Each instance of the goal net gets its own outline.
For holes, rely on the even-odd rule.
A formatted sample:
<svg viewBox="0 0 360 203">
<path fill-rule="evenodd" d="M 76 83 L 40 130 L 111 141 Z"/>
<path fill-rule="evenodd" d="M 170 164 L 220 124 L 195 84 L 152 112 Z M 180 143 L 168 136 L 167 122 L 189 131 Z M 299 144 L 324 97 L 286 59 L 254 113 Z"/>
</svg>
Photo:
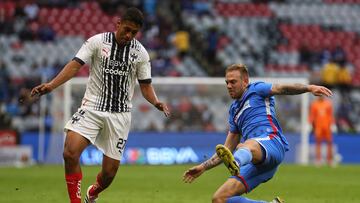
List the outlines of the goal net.
<svg viewBox="0 0 360 203">
<path fill-rule="evenodd" d="M 164 117 L 141 96 L 138 85 L 135 90 L 133 98 L 132 123 L 131 132 L 164 132 L 168 133 L 199 132 L 218 132 L 226 134 L 227 130 L 228 109 L 232 101 L 227 92 L 224 78 L 153 78 L 153 85 L 159 98 L 170 106 L 172 111 L 172 115 L 170 119 Z M 307 122 L 309 103 L 309 94 L 304 94 L 293 96 L 276 96 L 276 112 L 283 131 L 286 136 L 296 136 L 301 140 L 297 143 L 296 152 L 296 163 L 305 164 L 309 164 L 309 127 Z M 64 98 L 60 101 L 53 101 L 64 107 L 60 116 L 55 117 L 55 128 L 60 130 L 80 105 L 86 86 L 87 78 L 73 78 L 64 85 L 63 90 L 55 92 L 60 96 Z M 263 81 L 273 83 L 299 83 L 308 84 L 308 79 L 304 78 L 252 78 L 250 82 L 259 81 Z"/>
</svg>

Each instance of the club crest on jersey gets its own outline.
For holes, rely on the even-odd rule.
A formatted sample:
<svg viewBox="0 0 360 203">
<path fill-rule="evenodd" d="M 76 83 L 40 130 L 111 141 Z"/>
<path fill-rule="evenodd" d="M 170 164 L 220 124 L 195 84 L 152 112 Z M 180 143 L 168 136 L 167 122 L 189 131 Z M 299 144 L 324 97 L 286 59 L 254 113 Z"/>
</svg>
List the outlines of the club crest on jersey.
<svg viewBox="0 0 360 203">
<path fill-rule="evenodd" d="M 130 59 L 133 63 L 138 57 L 139 56 L 135 53 L 131 53 L 130 55 Z"/>
</svg>

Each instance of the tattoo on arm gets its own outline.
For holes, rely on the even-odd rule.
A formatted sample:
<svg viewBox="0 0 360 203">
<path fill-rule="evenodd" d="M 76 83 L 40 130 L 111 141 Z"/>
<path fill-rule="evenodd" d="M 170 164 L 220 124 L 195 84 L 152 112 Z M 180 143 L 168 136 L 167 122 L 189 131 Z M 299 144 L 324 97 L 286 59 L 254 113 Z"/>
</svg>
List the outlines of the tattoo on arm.
<svg viewBox="0 0 360 203">
<path fill-rule="evenodd" d="M 221 159 L 216 155 L 218 154 L 214 154 L 211 158 L 202 163 L 202 164 L 206 170 L 210 169 L 220 164 L 221 163 Z"/>
<path fill-rule="evenodd" d="M 303 84 L 275 84 L 274 87 L 273 94 L 282 95 L 295 95 L 305 93 L 309 91 L 308 86 Z"/>
</svg>

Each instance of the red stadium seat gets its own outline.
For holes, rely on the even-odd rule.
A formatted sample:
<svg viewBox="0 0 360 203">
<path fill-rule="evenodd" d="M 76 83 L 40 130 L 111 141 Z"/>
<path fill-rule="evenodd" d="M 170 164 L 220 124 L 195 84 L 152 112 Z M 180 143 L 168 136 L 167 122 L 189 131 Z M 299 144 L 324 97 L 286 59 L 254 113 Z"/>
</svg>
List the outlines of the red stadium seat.
<svg viewBox="0 0 360 203">
<path fill-rule="evenodd" d="M 229 3 L 220 2 L 216 3 L 215 8 L 218 14 L 225 16 L 258 16 L 269 17 L 273 15 L 271 10 L 268 6 L 268 4 L 264 4 L 244 3 Z"/>
</svg>

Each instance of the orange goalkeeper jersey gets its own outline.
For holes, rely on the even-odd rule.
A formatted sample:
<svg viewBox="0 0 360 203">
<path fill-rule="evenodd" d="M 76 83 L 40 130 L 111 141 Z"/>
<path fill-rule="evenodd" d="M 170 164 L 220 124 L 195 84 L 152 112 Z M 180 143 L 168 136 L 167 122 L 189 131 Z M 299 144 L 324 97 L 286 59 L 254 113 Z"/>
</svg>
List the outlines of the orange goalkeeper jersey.
<svg viewBox="0 0 360 203">
<path fill-rule="evenodd" d="M 316 128 L 322 127 L 326 127 L 330 128 L 333 122 L 334 122 L 333 111 L 332 102 L 327 99 L 322 98 L 320 99 L 316 99 L 316 100 L 312 102 L 310 111 L 309 122 L 313 124 Z"/>
</svg>

